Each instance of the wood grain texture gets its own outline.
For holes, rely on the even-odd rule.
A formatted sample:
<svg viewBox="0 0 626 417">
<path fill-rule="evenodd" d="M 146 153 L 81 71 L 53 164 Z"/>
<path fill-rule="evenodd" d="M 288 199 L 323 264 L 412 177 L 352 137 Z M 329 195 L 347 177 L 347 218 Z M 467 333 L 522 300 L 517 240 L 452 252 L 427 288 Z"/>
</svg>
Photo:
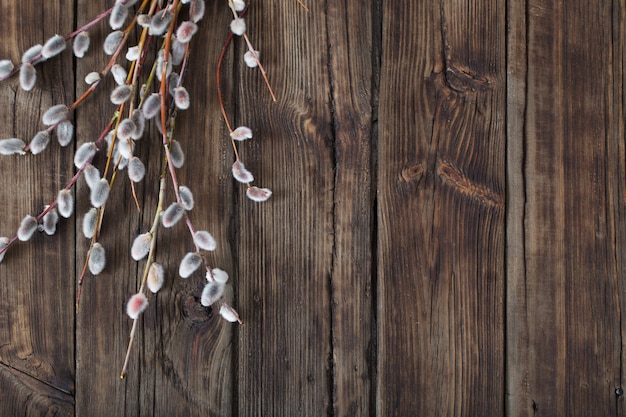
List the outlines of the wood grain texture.
<svg viewBox="0 0 626 417">
<path fill-rule="evenodd" d="M 53 238 L 38 232 L 28 243 L 19 243 L 8 251 L 0 271 L 0 399 L 0 414 L 33 416 L 44 415 L 73 415 L 74 369 L 74 305 L 65 301 L 74 297 L 73 251 L 74 245 L 73 221 L 63 223 L 63 231 Z M 14 236 L 22 218 L 28 214 L 37 215 L 55 198 L 58 190 L 71 176 L 71 153 L 46 152 L 38 158 L 29 155 L 0 158 L 0 171 L 3 175 L 0 199 L 3 203 L 0 225 L 0 236 Z M 36 87 L 29 94 L 20 90 L 15 79 L 8 82 L 1 88 L 0 137 L 20 137 L 27 143 L 43 126 L 40 121 L 41 112 L 59 101 L 72 100 L 74 77 L 71 70 L 71 58 L 64 57 L 54 64 L 45 63 L 40 67 Z M 71 1 L 52 1 L 42 5 L 37 1 L 14 2 L 2 1 L 0 5 L 0 14 L 3 18 L 2 36 L 4 40 L 0 45 L 0 56 L 19 62 L 22 52 L 30 45 L 43 42 L 52 34 L 70 30 L 72 24 Z M 31 17 L 25 21 L 18 19 L 23 13 Z M 24 31 L 21 37 L 15 37 L 10 34 Z M 59 12 L 69 8 L 71 13 Z"/>
<path fill-rule="evenodd" d="M 504 351 L 503 270 L 505 159 L 505 37 L 504 26 L 505 4 L 501 2 L 440 1 L 406 4 L 384 3 L 384 10 L 379 119 L 378 199 L 379 347 L 378 415 L 499 415 L 503 413 L 503 371 Z"/>
<path fill-rule="evenodd" d="M 511 54 L 517 106 L 524 105 L 525 111 L 510 114 L 510 142 L 524 143 L 522 147 L 508 147 L 513 155 L 508 175 L 524 188 L 512 193 L 512 222 L 525 227 L 510 228 L 509 242 L 516 246 L 509 258 L 509 337 L 510 415 L 595 415 L 600 409 L 604 415 L 620 415 L 624 401 L 615 395 L 623 380 L 621 307 L 625 273 L 622 258 L 624 233 L 623 214 L 623 144 L 622 111 L 623 90 L 614 88 L 616 77 L 621 79 L 621 63 L 615 68 L 616 59 L 623 59 L 623 5 L 616 2 L 572 3 L 527 1 L 512 3 L 518 12 L 526 11 L 525 36 L 519 20 L 514 28 L 519 40 L 526 36 L 526 47 L 515 48 L 519 53 Z"/>
</svg>

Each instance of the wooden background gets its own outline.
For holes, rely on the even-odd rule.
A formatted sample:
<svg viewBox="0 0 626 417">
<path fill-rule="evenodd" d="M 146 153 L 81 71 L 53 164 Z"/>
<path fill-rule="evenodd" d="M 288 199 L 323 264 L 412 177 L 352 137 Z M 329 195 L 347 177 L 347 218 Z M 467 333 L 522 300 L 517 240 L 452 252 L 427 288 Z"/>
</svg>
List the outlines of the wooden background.
<svg viewBox="0 0 626 417">
<path fill-rule="evenodd" d="M 230 50 L 223 70 L 226 105 L 236 124 L 252 125 L 256 137 L 241 148 L 242 157 L 260 183 L 275 191 L 271 201 L 260 205 L 249 201 L 228 173 L 233 157 L 216 101 L 215 66 L 231 20 L 224 1 L 207 1 L 207 14 L 194 41 L 188 83 L 193 106 L 178 119 L 177 135 L 188 157 L 179 177 L 195 191 L 197 205 L 190 216 L 197 226 L 213 231 L 220 245 L 210 260 L 231 273 L 231 298 L 246 324 L 232 326 L 198 305 L 201 274 L 182 281 L 175 266 L 191 245 L 183 227 L 160 232 L 156 258 L 168 265 L 168 281 L 142 317 L 127 380 L 119 379 L 131 322 L 123 312 L 126 300 L 136 290 L 142 264 L 131 261 L 128 248 L 135 235 L 148 229 L 154 210 L 159 164 L 151 164 L 148 178 L 138 188 L 143 213 L 134 209 L 127 180 L 117 182 L 108 205 L 102 240 L 110 260 L 104 274 L 86 279 L 80 311 L 75 311 L 76 284 L 88 244 L 78 222 L 88 206 L 82 179 L 77 190 L 79 216 L 62 221 L 56 237 L 39 236 L 10 250 L 0 267 L 0 415 L 151 416 L 626 416 L 622 386 L 625 375 L 622 310 L 626 307 L 625 73 L 626 0 L 571 0 L 307 1 L 308 13 L 293 0 L 252 1 L 247 16 L 248 32 L 260 51 L 279 100 L 272 104 L 258 73 L 241 66 L 242 43 Z M 108 31 L 104 24 L 92 33 L 92 51 L 77 62 L 68 53 L 41 66 L 35 91 L 25 94 L 12 79 L 0 85 L 0 137 L 32 137 L 39 128 L 40 113 L 53 103 L 70 102 L 85 89 L 83 77 L 106 62 L 98 46 Z M 25 214 L 38 213 L 73 175 L 72 150 L 51 146 L 43 155 L 0 158 L 0 235 L 12 235 Z M 18 61 L 22 51 L 56 33 L 65 34 L 114 3 L 110 0 L 0 0 L 0 57 Z M 102 91 L 75 114 L 79 143 L 96 138 L 114 109 Z M 161 158 L 158 140 L 142 139 L 137 149 L 144 160 Z"/>
</svg>

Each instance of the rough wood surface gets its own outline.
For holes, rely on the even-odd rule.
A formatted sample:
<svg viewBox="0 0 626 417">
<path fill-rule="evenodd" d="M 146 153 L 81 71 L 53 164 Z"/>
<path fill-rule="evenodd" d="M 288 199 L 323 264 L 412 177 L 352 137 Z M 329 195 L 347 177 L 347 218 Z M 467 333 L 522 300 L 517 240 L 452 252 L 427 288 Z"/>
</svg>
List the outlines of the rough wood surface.
<svg viewBox="0 0 626 417">
<path fill-rule="evenodd" d="M 79 226 L 89 201 L 79 197 L 76 216 L 61 222 L 54 238 L 39 233 L 31 241 L 14 246 L 0 265 L 0 415 L 152 416 L 498 416 L 623 415 L 624 350 L 622 312 L 626 307 L 626 162 L 624 92 L 626 4 L 623 0 L 599 1 L 478 0 L 307 2 L 308 13 L 296 1 L 264 2 L 253 0 L 247 12 L 248 33 L 259 50 L 279 102 L 272 103 L 261 76 L 241 63 L 244 43 L 236 38 L 225 58 L 222 80 L 225 104 L 234 125 L 252 126 L 255 138 L 239 146 L 240 155 L 259 183 L 275 191 L 268 203 L 252 203 L 229 173 L 234 156 L 216 99 L 215 66 L 232 17 L 223 2 L 207 2 L 206 15 L 192 44 L 188 86 L 193 98 L 191 108 L 179 114 L 176 133 L 188 157 L 178 179 L 193 189 L 197 203 L 190 217 L 196 227 L 212 231 L 220 246 L 207 260 L 230 273 L 233 285 L 227 295 L 244 319 L 244 326 L 231 325 L 198 304 L 204 278 L 198 273 L 186 281 L 178 276 L 177 263 L 192 246 L 183 227 L 158 231 L 157 259 L 167 266 L 168 282 L 141 318 L 126 380 L 119 378 L 132 322 L 124 313 L 125 302 L 137 289 L 144 263 L 130 260 L 130 245 L 137 234 L 147 231 L 154 216 L 160 165 L 150 164 L 146 180 L 136 187 L 141 213 L 135 208 L 125 173 L 116 180 L 104 221 L 108 265 L 105 274 L 85 277 L 80 308 L 75 310 L 76 287 L 88 246 Z M 84 76 L 107 63 L 99 45 L 108 31 L 104 23 L 92 32 L 92 52 L 82 61 L 65 54 L 41 65 L 36 90 L 23 93 L 14 77 L 0 84 L 0 138 L 20 136 L 28 141 L 39 129 L 41 113 L 52 104 L 70 101 L 85 90 Z M 40 156 L 0 157 L 1 236 L 14 234 L 24 214 L 38 214 L 74 174 L 72 148 L 51 147 Z M 19 62 L 22 51 L 56 33 L 64 34 L 116 3 L 112 0 L 0 0 L 0 57 Z M 108 101 L 109 79 L 104 88 L 75 113 L 79 144 L 97 137 L 115 109 Z M 163 150 L 154 128 L 136 147 L 141 159 L 162 159 Z M 87 188 L 81 179 L 75 193 L 84 196 Z"/>
</svg>

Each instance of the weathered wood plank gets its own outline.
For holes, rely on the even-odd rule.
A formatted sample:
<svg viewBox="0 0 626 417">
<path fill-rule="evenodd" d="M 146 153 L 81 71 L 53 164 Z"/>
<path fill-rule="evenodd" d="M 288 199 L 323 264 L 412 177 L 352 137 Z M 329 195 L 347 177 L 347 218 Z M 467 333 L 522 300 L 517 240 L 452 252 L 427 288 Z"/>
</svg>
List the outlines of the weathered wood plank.
<svg viewBox="0 0 626 417">
<path fill-rule="evenodd" d="M 372 388 L 375 376 L 375 334 L 373 330 L 373 310 L 374 306 L 372 272 L 373 206 L 372 195 L 372 99 L 374 83 L 375 60 L 372 54 L 378 52 L 374 37 L 375 25 L 379 21 L 373 15 L 375 8 L 368 2 L 328 2 L 327 23 L 335 140 L 334 153 L 335 174 L 334 195 L 334 241 L 331 283 L 333 382 L 333 416 L 366 416 L 372 413 Z"/>
<path fill-rule="evenodd" d="M 243 160 L 252 171 L 259 184 L 273 189 L 274 194 L 268 202 L 258 205 L 246 199 L 243 187 L 236 190 L 239 215 L 237 226 L 239 241 L 237 245 L 238 272 L 236 276 L 238 303 L 245 324 L 240 329 L 238 356 L 238 414 L 249 416 L 314 416 L 329 415 L 332 406 L 329 283 L 332 271 L 334 154 L 332 125 L 328 100 L 330 95 L 327 65 L 327 43 L 323 3 L 307 2 L 311 10 L 308 14 L 294 1 L 277 4 L 257 1 L 250 6 L 248 30 L 269 69 L 270 79 L 277 91 L 278 103 L 271 103 L 258 73 L 243 68 L 242 87 L 237 94 L 243 106 L 236 122 L 255 127 L 255 139 L 241 147 Z"/>
<path fill-rule="evenodd" d="M 523 147 L 509 147 L 510 175 L 523 190 L 511 194 L 510 224 L 516 224 L 509 231 L 509 291 L 507 299 L 509 329 L 508 386 L 510 415 L 617 415 L 615 390 L 623 379 L 620 353 L 622 348 L 621 299 L 626 272 L 621 260 L 624 238 L 623 201 L 623 118 L 621 81 L 622 63 L 613 57 L 623 57 L 623 6 L 615 2 L 529 2 L 512 2 L 514 8 L 528 19 L 513 19 L 515 45 L 524 40 L 526 46 L 513 46 L 520 52 L 510 54 L 516 104 L 518 110 L 509 115 L 509 142 L 523 141 Z"/>
<path fill-rule="evenodd" d="M 96 415 L 105 410 L 111 415 L 174 415 L 205 416 L 232 415 L 233 376 L 232 359 L 234 353 L 231 339 L 234 327 L 200 305 L 199 297 L 205 282 L 204 274 L 197 272 L 186 281 L 178 276 L 178 265 L 186 252 L 194 250 L 188 231 L 182 223 L 171 229 L 159 229 L 156 260 L 166 268 L 166 284 L 158 295 L 150 298 L 150 305 L 140 320 L 127 378 L 119 379 L 132 321 L 123 313 L 127 300 L 137 290 L 145 261 L 135 263 L 130 257 L 130 246 L 135 236 L 148 230 L 155 213 L 163 152 L 160 136 L 152 126 L 142 140 L 137 142 L 136 153 L 148 166 L 146 178 L 136 187 L 142 212 L 136 212 L 125 171 L 119 175 L 107 205 L 101 241 L 108 251 L 109 265 L 101 276 L 86 278 L 78 317 L 77 348 L 78 363 L 77 386 L 86 387 L 97 386 L 99 394 L 94 398 L 89 388 L 77 392 L 77 415 Z M 210 230 L 218 241 L 219 249 L 206 257 L 212 265 L 231 271 L 229 216 L 232 210 L 229 143 L 223 140 L 225 133 L 216 99 L 215 70 L 218 56 L 228 32 L 229 12 L 223 2 L 207 2 L 206 14 L 191 45 L 191 65 L 185 83 L 192 97 L 190 110 L 178 113 L 175 136 L 181 143 L 186 155 L 185 165 L 177 173 L 179 182 L 190 187 L 195 195 L 195 208 L 188 214 L 197 230 Z M 90 103 L 98 110 L 79 113 L 79 128 L 86 132 L 83 141 L 98 136 L 115 109 L 107 99 L 112 84 L 109 79 L 108 87 Z M 86 73 L 101 68 L 106 61 L 99 47 L 108 30 L 102 29 L 94 33 L 94 54 L 80 62 L 77 75 L 80 80 Z M 80 1 L 79 21 L 84 22 L 103 8 L 100 2 Z M 82 266 L 88 241 L 79 235 L 79 253 L 77 265 Z M 169 180 L 166 205 L 175 200 Z M 230 84 L 230 65 L 226 63 L 225 81 Z M 88 209 L 88 202 L 80 206 L 81 214 Z"/>
<path fill-rule="evenodd" d="M 379 370 L 378 415 L 500 415 L 504 413 L 503 382 L 504 342 L 503 335 L 505 137 L 504 132 L 505 82 L 505 2 L 442 1 L 438 2 L 384 3 L 383 42 L 379 115 L 378 212 Z"/>
<path fill-rule="evenodd" d="M 41 415 L 46 412 L 73 415 L 74 367 L 74 307 L 71 301 L 74 296 L 73 263 L 74 221 L 60 221 L 59 232 L 54 238 L 38 232 L 28 243 L 19 243 L 9 250 L 0 268 L 0 409 L 0 415 Z M 55 198 L 57 192 L 71 176 L 71 153 L 48 149 L 38 156 L 29 155 L 0 158 L 0 171 L 4 175 L 0 188 L 0 201 L 4 201 L 0 225 L 0 235 L 14 237 L 22 218 L 28 214 L 37 215 Z M 0 138 L 20 137 L 27 142 L 43 127 L 40 121 L 41 113 L 51 105 L 72 100 L 74 79 L 71 69 L 71 57 L 61 57 L 39 66 L 37 84 L 31 92 L 25 92 L 18 87 L 17 76 L 1 84 Z M 35 44 L 42 43 L 55 33 L 63 33 L 71 29 L 73 1 L 58 0 L 44 3 L 36 1 L 1 1 L 0 8 L 3 24 L 0 30 L 0 57 L 18 63 L 24 51 Z"/>
</svg>

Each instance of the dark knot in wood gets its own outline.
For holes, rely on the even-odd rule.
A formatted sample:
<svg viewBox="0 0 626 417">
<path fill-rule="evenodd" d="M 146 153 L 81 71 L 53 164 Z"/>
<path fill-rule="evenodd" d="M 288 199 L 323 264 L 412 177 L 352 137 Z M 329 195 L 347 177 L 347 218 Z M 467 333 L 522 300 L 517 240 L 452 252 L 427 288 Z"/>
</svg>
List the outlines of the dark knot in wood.
<svg viewBox="0 0 626 417">
<path fill-rule="evenodd" d="M 212 307 L 204 307 L 201 303 L 199 298 L 191 295 L 184 299 L 182 308 L 184 318 L 193 324 L 200 324 L 205 322 L 209 320 L 212 316 Z"/>
</svg>

